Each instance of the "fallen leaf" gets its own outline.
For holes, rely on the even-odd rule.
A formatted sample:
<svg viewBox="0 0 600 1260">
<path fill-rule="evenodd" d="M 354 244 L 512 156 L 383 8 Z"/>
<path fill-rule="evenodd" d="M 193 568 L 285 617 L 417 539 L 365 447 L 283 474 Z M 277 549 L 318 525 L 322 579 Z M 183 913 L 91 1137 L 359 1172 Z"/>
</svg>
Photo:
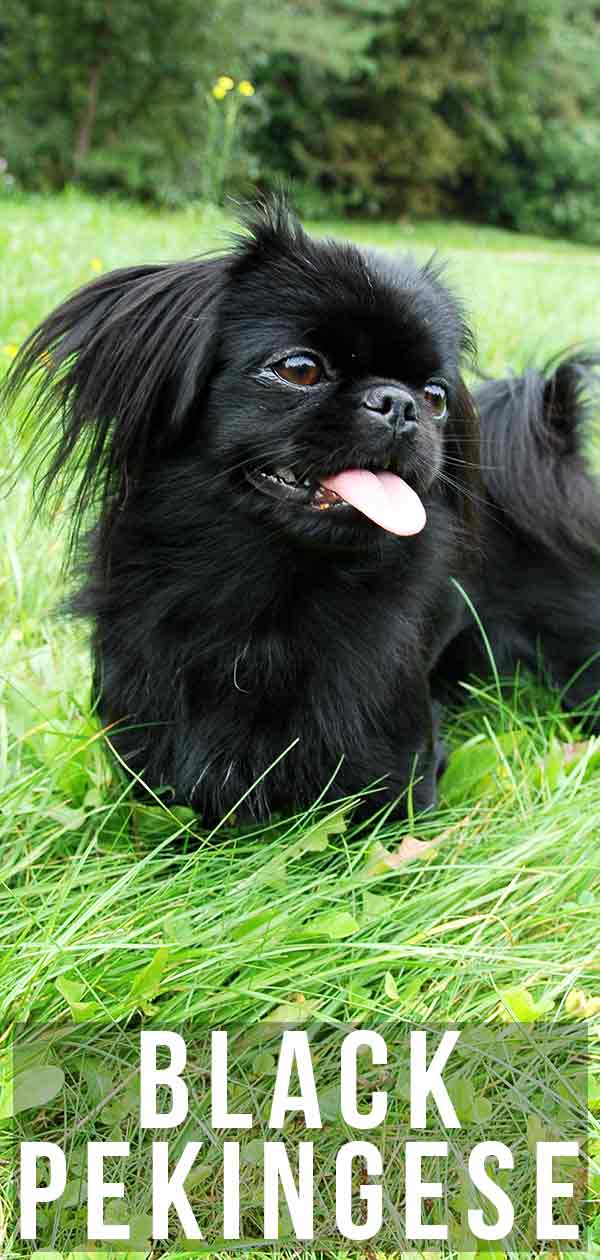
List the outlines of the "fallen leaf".
<svg viewBox="0 0 600 1260">
<path fill-rule="evenodd" d="M 553 1009 L 554 1003 L 552 999 L 543 997 L 537 1001 L 525 986 L 515 986 L 498 991 L 501 1004 L 500 1011 L 500 1018 L 505 1022 L 530 1023 L 541 1019 Z"/>
<path fill-rule="evenodd" d="M 390 855 L 387 864 L 390 868 L 395 868 L 416 858 L 422 858 L 439 842 L 439 838 L 427 841 L 419 840 L 410 835 L 403 838 L 400 845 L 396 851 Z"/>
<path fill-rule="evenodd" d="M 392 974 L 389 971 L 385 973 L 384 982 L 384 991 L 386 996 L 391 1000 L 395 1001 L 399 1000 L 400 995 L 399 994 L 396 982 Z"/>
<path fill-rule="evenodd" d="M 587 999 L 584 990 L 574 988 L 568 993 L 565 1002 L 565 1008 L 568 1015 L 585 1017 L 585 1010 Z"/>
<path fill-rule="evenodd" d="M 84 983 L 78 980 L 69 979 L 67 976 L 61 975 L 56 980 L 56 987 L 61 994 L 66 1000 L 69 1005 L 76 1003 L 81 1002 L 86 987 Z"/>
<path fill-rule="evenodd" d="M 145 967 L 134 977 L 130 990 L 129 997 L 140 1002 L 150 1002 L 159 994 L 164 971 L 169 958 L 169 948 L 162 947 L 157 950 L 149 964 Z"/>
<path fill-rule="evenodd" d="M 255 1166 L 262 1164 L 264 1157 L 264 1143 L 262 1139 L 258 1138 L 251 1139 L 242 1147 L 241 1156 L 242 1163 L 246 1165 Z"/>
<path fill-rule="evenodd" d="M 345 911 L 329 912 L 318 915 L 308 926 L 310 933 L 325 934 L 330 940 L 339 940 L 349 936 L 358 930 L 358 924 L 353 915 Z"/>
<path fill-rule="evenodd" d="M 592 740 L 580 742 L 564 743 L 561 745 L 562 757 L 564 765 L 567 766 L 581 759 L 592 745 Z"/>
<path fill-rule="evenodd" d="M 435 848 L 455 833 L 466 828 L 471 821 L 472 814 L 468 814 L 457 822 L 446 828 L 436 836 L 429 840 L 421 840 L 409 835 L 403 838 L 397 850 L 393 851 L 388 850 L 380 843 L 374 844 L 369 853 L 363 875 L 365 879 L 393 870 L 414 859 L 426 857 Z"/>
<path fill-rule="evenodd" d="M 75 831 L 82 827 L 86 820 L 86 813 L 84 809 L 75 809 L 66 805 L 64 806 L 57 806 L 47 811 L 47 816 L 51 818 L 58 823 L 66 831 Z"/>
<path fill-rule="evenodd" d="M 263 1026 L 271 1024 L 286 1024 L 307 1023 L 314 1015 L 317 1008 L 316 1003 L 308 1001 L 302 996 L 302 1001 L 294 1001 L 283 1003 L 275 1008 L 262 1022 Z"/>
<path fill-rule="evenodd" d="M 374 848 L 368 859 L 364 874 L 365 878 L 386 873 L 399 867 L 405 863 L 419 857 L 425 856 L 435 841 L 420 841 L 411 836 L 405 836 L 396 850 L 392 852 L 379 845 Z"/>
<path fill-rule="evenodd" d="M 363 895 L 363 913 L 365 920 L 370 921 L 372 920 L 379 921 L 395 909 L 395 901 L 390 897 L 372 893 L 366 889 Z"/>
<path fill-rule="evenodd" d="M 498 779 L 503 779 L 506 773 L 505 759 L 509 760 L 517 755 L 526 733 L 519 731 L 510 731 L 491 739 L 479 734 L 471 738 L 453 751 L 439 785 L 440 798 L 450 805 L 457 804 L 466 797 L 479 800 L 496 788 Z"/>
<path fill-rule="evenodd" d="M 342 1119 L 341 1112 L 340 1087 L 339 1083 L 319 1092 L 319 1108 L 322 1119 L 327 1121 L 338 1122 Z"/>
<path fill-rule="evenodd" d="M 15 1116 L 21 1112 L 32 1109 L 42 1109 L 62 1090 L 65 1080 L 63 1071 L 59 1067 L 48 1065 L 30 1068 L 20 1074 L 15 1078 L 14 1085 L 11 1115 Z"/>
<path fill-rule="evenodd" d="M 88 1098 L 91 1104 L 95 1106 L 105 1101 L 111 1093 L 114 1083 L 111 1073 L 103 1063 L 101 1059 L 92 1059 L 85 1057 L 82 1063 L 81 1071 L 85 1083 Z"/>
<path fill-rule="evenodd" d="M 301 838 L 294 847 L 299 854 L 309 852 L 323 852 L 328 846 L 330 837 L 346 833 L 347 827 L 346 817 L 348 810 L 342 809 L 336 811 L 314 824 Z"/>
<path fill-rule="evenodd" d="M 492 1113 L 492 1104 L 483 1094 L 475 1089 L 471 1080 L 462 1074 L 457 1074 L 448 1081 L 448 1090 L 461 1124 L 484 1123 L 488 1121 Z"/>
</svg>

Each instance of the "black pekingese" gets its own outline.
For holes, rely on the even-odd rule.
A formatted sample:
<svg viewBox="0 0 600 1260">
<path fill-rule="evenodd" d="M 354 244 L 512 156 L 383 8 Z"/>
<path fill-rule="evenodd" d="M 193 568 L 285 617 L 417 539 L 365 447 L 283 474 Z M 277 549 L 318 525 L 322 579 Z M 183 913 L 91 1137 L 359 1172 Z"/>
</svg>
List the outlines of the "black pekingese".
<svg viewBox="0 0 600 1260">
<path fill-rule="evenodd" d="M 600 484 L 593 472 L 591 419 L 598 417 L 600 397 L 600 353 L 590 351 L 558 357 L 541 370 L 531 369 L 520 377 L 486 381 L 475 393 L 481 424 L 481 471 L 487 497 L 482 515 L 482 563 L 474 581 L 468 584 L 480 626 L 465 608 L 465 625 L 441 660 L 437 676 L 456 682 L 472 673 L 488 673 L 490 650 L 499 676 L 510 676 L 518 662 L 544 673 L 548 681 L 559 688 L 565 707 L 576 710 L 589 729 L 600 733 Z"/>
<path fill-rule="evenodd" d="M 461 376 L 461 361 L 473 345 L 461 308 L 441 279 L 440 267 L 308 237 L 279 198 L 253 210 L 246 235 L 224 256 L 167 265 L 133 267 L 105 275 L 73 295 L 30 336 L 13 367 L 10 390 L 32 381 L 31 411 L 54 446 L 42 487 L 76 485 L 75 526 L 94 511 L 97 524 L 87 540 L 88 574 L 75 606 L 94 623 L 95 689 L 99 712 L 123 761 L 146 782 L 191 805 L 211 823 L 233 808 L 251 818 L 361 791 L 377 781 L 380 789 L 369 805 L 412 799 L 417 810 L 432 805 L 440 754 L 430 690 L 430 672 L 461 625 L 461 597 L 449 578 L 465 581 L 477 547 L 475 517 L 480 496 L 476 413 Z"/>
<path fill-rule="evenodd" d="M 262 203 L 248 216 L 248 233 L 224 256 L 176 264 L 123 269 L 91 283 L 53 312 L 24 345 L 9 377 L 9 397 L 31 381 L 34 448 L 53 447 L 40 488 L 75 486 L 74 534 L 92 513 L 96 524 L 86 540 L 87 576 L 73 606 L 94 623 L 95 691 L 99 713 L 122 760 L 143 780 L 214 822 L 233 808 L 250 819 L 379 786 L 363 808 L 432 806 L 443 752 L 437 730 L 437 700 L 454 681 L 486 669 L 488 648 L 459 591 L 464 586 L 483 624 L 500 673 L 544 659 L 550 677 L 598 730 L 596 694 L 600 688 L 600 494 L 581 450 L 586 401 L 598 361 L 593 355 L 567 358 L 547 370 L 480 386 L 481 447 L 475 406 L 461 378 L 461 362 L 474 346 L 461 308 L 441 279 L 440 267 L 308 237 L 280 198 Z"/>
</svg>

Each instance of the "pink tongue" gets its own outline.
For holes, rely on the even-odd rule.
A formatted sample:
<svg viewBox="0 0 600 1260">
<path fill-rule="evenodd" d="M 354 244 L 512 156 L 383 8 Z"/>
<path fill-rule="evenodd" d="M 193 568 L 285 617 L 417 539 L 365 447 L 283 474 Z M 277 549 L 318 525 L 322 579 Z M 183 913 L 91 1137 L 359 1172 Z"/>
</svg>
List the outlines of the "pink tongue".
<svg viewBox="0 0 600 1260">
<path fill-rule="evenodd" d="M 350 469 L 324 479 L 320 485 L 333 491 L 341 498 L 387 531 L 403 536 L 414 535 L 421 531 L 426 523 L 426 513 L 421 500 L 402 478 L 390 472 L 374 473 L 364 469 Z"/>
</svg>

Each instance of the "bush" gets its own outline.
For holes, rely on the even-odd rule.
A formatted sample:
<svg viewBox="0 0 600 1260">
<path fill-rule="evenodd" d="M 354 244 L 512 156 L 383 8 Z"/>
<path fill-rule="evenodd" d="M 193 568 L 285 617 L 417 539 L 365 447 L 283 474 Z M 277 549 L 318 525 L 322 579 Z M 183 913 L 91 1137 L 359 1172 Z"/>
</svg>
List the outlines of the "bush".
<svg viewBox="0 0 600 1260">
<path fill-rule="evenodd" d="M 76 181 L 99 194 L 111 191 L 172 206 L 245 197 L 255 189 L 288 183 L 305 217 L 463 215 L 524 230 L 569 236 L 597 244 L 600 239 L 600 66 L 595 52 L 600 26 L 597 0 L 428 0 L 265 0 L 253 6 L 242 0 L 129 0 L 109 6 L 101 0 L 3 0 L 0 22 L 0 153 L 23 188 L 55 189 Z"/>
<path fill-rule="evenodd" d="M 492 201 L 498 221 L 528 232 L 571 237 L 592 244 L 600 244 L 600 123 L 592 121 L 569 125 L 558 118 L 540 125 L 538 132 L 525 146 L 516 144 L 511 148 L 509 159 L 500 164 Z"/>
</svg>

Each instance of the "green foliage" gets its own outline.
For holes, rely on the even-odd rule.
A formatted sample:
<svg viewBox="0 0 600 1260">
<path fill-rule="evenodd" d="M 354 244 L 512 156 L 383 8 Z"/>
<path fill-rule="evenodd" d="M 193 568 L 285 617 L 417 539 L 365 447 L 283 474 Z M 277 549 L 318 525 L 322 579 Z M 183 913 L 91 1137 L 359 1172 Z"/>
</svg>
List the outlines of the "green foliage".
<svg viewBox="0 0 600 1260">
<path fill-rule="evenodd" d="M 600 69 L 597 56 L 600 12 L 592 0 L 575 5 L 569 0 L 555 0 L 539 14 L 538 30 L 526 59 L 526 77 L 520 76 L 512 60 L 502 58 L 493 91 L 482 98 L 483 112 L 491 122 L 475 142 L 467 184 L 474 212 L 520 230 L 567 236 L 595 244 L 600 238 L 600 181 L 597 158 L 600 135 Z"/>
<path fill-rule="evenodd" d="M 509 161 L 505 160 L 489 174 L 488 190 L 495 189 L 493 217 L 496 221 L 508 223 L 524 231 L 573 238 L 592 244 L 600 244 L 600 120 L 581 121 L 567 127 L 561 119 L 555 118 L 539 124 L 535 133 L 512 144 Z"/>
<path fill-rule="evenodd" d="M 336 190 L 344 190 L 348 207 L 372 213 L 432 214 L 453 202 L 475 147 L 475 141 L 490 124 L 490 94 L 503 73 L 522 84 L 533 48 L 546 36 L 549 20 L 546 0 L 458 0 L 450 7 L 442 0 L 391 0 L 387 13 L 380 13 L 371 28 L 370 65 L 356 68 L 349 79 L 317 78 L 314 71 L 309 80 L 298 59 L 283 66 L 271 65 L 268 90 L 273 93 L 283 78 L 283 89 L 293 73 L 293 99 L 301 108 L 288 104 L 287 153 L 299 172 L 326 187 L 333 172 Z M 503 119 L 496 124 L 501 135 Z"/>
<path fill-rule="evenodd" d="M 108 5 L 101 0 L 37 0 L 5 0 L 0 27 L 1 149 L 11 169 L 25 184 L 35 187 L 60 187 L 76 178 L 95 190 L 120 189 L 166 202 L 180 202 L 197 194 L 206 128 L 206 95 L 223 59 L 235 59 L 241 0 L 207 6 L 200 0 L 183 0 L 174 7 L 170 0 L 128 0 L 124 4 Z"/>
<path fill-rule="evenodd" d="M 58 188 L 76 180 L 96 191 L 118 190 L 173 206 L 200 199 L 221 203 L 228 194 L 247 195 L 253 187 L 292 182 L 301 211 L 313 217 L 351 212 L 371 215 L 420 216 L 453 211 L 524 230 L 566 235 L 595 243 L 600 237 L 600 182 L 597 159 L 600 125 L 599 10 L 592 0 L 431 0 L 265 0 L 254 6 L 242 0 L 179 0 L 129 0 L 109 7 L 103 0 L 5 0 L 0 26 L 0 151 L 11 175 L 30 188 Z M 222 75 L 256 84 L 256 94 L 244 99 L 235 90 L 216 99 L 210 89 Z"/>
</svg>

